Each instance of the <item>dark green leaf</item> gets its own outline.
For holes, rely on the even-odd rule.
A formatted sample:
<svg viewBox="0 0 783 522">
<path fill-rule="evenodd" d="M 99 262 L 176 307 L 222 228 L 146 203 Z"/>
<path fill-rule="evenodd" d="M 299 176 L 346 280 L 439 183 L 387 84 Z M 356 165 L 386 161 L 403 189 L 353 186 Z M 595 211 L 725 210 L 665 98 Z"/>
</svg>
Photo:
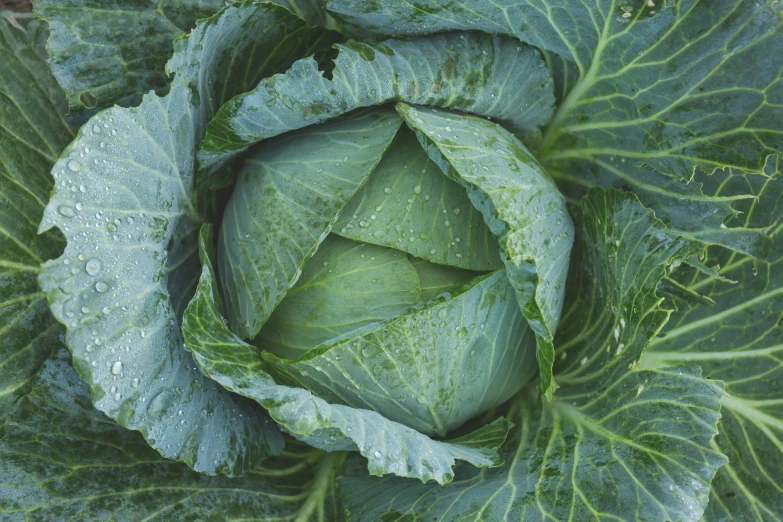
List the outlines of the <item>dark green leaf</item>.
<svg viewBox="0 0 783 522">
<path fill-rule="evenodd" d="M 49 23 L 51 30 L 48 46 L 52 71 L 66 92 L 71 109 L 105 107 L 115 103 L 126 106 L 139 104 L 143 94 L 152 89 L 164 94 L 168 87 L 165 66 L 173 51 L 171 41 L 195 27 L 197 19 L 211 16 L 227 4 L 226 0 L 176 0 L 162 4 L 147 0 L 34 0 L 35 13 Z"/>
<path fill-rule="evenodd" d="M 263 467 L 250 472 L 242 478 L 209 477 L 192 471 L 183 464 L 163 458 L 150 448 L 140 434 L 123 428 L 91 407 L 89 389 L 63 359 L 51 359 L 45 363 L 31 393 L 22 399 L 0 429 L 0 519 L 11 521 L 97 520 L 122 522 L 148 520 L 234 520 L 320 522 L 343 519 L 342 502 L 335 489 L 335 479 L 341 469 L 345 453 L 327 454 L 295 442 L 282 457 L 267 461 Z"/>
<path fill-rule="evenodd" d="M 714 447 L 728 456 L 730 463 L 720 470 L 714 482 L 705 520 L 780 520 L 783 513 L 783 396 L 783 291 L 783 226 L 778 222 L 783 208 L 783 182 L 779 171 L 770 179 L 728 171 L 715 180 L 718 195 L 742 190 L 757 196 L 730 225 L 762 230 L 774 224 L 774 255 L 758 260 L 718 247 L 709 248 L 704 264 L 720 266 L 720 275 L 736 282 L 730 285 L 696 269 L 679 270 L 676 274 L 683 285 L 691 291 L 708 296 L 716 302 L 714 306 L 675 301 L 679 308 L 664 331 L 664 335 L 653 340 L 642 361 L 643 367 L 663 367 L 681 364 L 699 364 L 708 378 L 724 380 L 728 396 L 723 399 L 722 417 Z"/>
<path fill-rule="evenodd" d="M 31 15 L 0 12 L 0 134 L 0 417 L 17 396 L 28 389 L 34 372 L 60 343 L 61 327 L 50 315 L 44 294 L 38 289 L 37 276 L 42 262 L 61 253 L 64 243 L 60 234 L 55 232 L 37 236 L 37 226 L 52 187 L 49 170 L 74 134 L 64 119 L 67 109 L 64 96 L 48 68 L 44 46 L 48 32 L 45 25 Z"/>
</svg>

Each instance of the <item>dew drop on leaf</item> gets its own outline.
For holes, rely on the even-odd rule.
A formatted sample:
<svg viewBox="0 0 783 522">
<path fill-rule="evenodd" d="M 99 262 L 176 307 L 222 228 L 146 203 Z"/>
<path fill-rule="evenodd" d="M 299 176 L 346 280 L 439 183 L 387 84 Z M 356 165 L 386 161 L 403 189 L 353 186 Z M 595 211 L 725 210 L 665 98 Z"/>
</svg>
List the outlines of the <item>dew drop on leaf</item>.
<svg viewBox="0 0 783 522">
<path fill-rule="evenodd" d="M 97 259 L 90 259 L 86 264 L 85 269 L 88 274 L 92 276 L 97 276 L 100 272 L 102 267 L 100 261 Z"/>
</svg>

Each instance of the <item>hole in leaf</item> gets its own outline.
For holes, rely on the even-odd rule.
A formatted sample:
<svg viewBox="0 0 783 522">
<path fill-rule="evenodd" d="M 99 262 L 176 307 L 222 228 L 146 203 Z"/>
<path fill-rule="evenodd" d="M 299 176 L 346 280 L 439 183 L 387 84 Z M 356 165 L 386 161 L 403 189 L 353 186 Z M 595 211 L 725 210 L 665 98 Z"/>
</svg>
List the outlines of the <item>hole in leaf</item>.
<svg viewBox="0 0 783 522">
<path fill-rule="evenodd" d="M 83 105 L 87 108 L 94 108 L 97 104 L 98 99 L 88 91 L 85 91 L 80 94 L 79 98 L 82 105 Z"/>
</svg>

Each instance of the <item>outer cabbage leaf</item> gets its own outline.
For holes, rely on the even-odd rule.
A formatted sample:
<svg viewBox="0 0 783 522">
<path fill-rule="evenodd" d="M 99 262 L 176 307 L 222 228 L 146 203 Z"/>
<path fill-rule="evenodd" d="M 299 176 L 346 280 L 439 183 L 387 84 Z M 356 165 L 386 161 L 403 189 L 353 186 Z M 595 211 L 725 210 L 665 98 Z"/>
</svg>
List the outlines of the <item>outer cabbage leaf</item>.
<svg viewBox="0 0 783 522">
<path fill-rule="evenodd" d="M 224 519 L 252 519 L 259 522 L 340 520 L 344 516 L 335 478 L 340 472 L 345 453 L 326 454 L 299 443 L 292 444 L 286 453 L 241 478 L 210 477 L 194 472 L 181 463 L 163 458 L 150 448 L 139 434 L 122 428 L 92 407 L 89 389 L 63 358 L 49 360 L 44 364 L 31 392 L 20 401 L 16 408 L 0 427 L 0 517 L 4 520 L 63 520 L 68 519 L 120 521 L 155 520 L 214 520 L 217 512 Z"/>
<path fill-rule="evenodd" d="M 54 231 L 38 237 L 36 228 L 53 185 L 49 170 L 62 150 L 73 137 L 72 131 L 64 119 L 67 109 L 64 96 L 48 68 L 44 46 L 47 35 L 46 26 L 31 15 L 0 12 L 0 156 L 0 417 L 17 396 L 28 390 L 35 371 L 59 344 L 62 328 L 50 315 L 44 295 L 38 287 L 37 278 L 41 263 L 60 254 L 63 246 L 62 236 Z"/>
<path fill-rule="evenodd" d="M 517 132 L 533 140 L 552 114 L 552 81 L 537 51 L 514 40 L 475 33 L 453 33 L 409 40 L 392 40 L 370 44 L 352 42 L 335 46 L 339 52 L 328 80 L 314 59 L 300 60 L 287 73 L 264 79 L 256 89 L 225 104 L 210 123 L 199 157 L 199 183 L 206 182 L 216 187 L 231 184 L 230 176 L 218 176 L 208 181 L 228 160 L 254 143 L 292 130 L 315 124 L 358 108 L 399 100 L 428 105 L 436 105 L 504 120 Z"/>
<path fill-rule="evenodd" d="M 467 520 L 550 520 L 567 521 L 600 520 L 699 520 L 707 503 L 711 479 L 726 458 L 709 446 L 717 432 L 722 386 L 700 377 L 697 367 L 639 371 L 636 364 L 648 340 L 665 324 L 670 312 L 662 309 L 654 290 L 672 261 L 695 250 L 688 242 L 668 236 L 661 222 L 632 195 L 597 189 L 590 191 L 575 214 L 578 230 L 574 255 L 580 262 L 571 265 L 566 309 L 558 336 L 560 356 L 557 367 L 561 388 L 551 402 L 542 401 L 533 387 L 513 400 L 508 416 L 516 425 L 500 452 L 506 463 L 503 467 L 479 471 L 461 467 L 452 483 L 440 488 L 392 477 L 380 479 L 359 475 L 340 481 L 350 519 L 354 520 L 458 521 Z"/>
<path fill-rule="evenodd" d="M 677 280 L 692 292 L 710 297 L 714 302 L 712 306 L 675 301 L 679 308 L 661 335 L 653 340 L 641 363 L 645 367 L 665 367 L 680 364 L 699 364 L 707 377 L 724 380 L 728 396 L 723 399 L 722 417 L 714 447 L 728 456 L 730 463 L 720 470 L 714 482 L 705 520 L 780 520 L 783 515 L 783 390 L 783 318 L 782 225 L 778 223 L 783 209 L 783 182 L 778 169 L 767 179 L 734 171 L 715 174 L 716 193 L 735 193 L 740 190 L 756 195 L 758 199 L 742 207 L 743 212 L 732 224 L 752 229 L 762 229 L 774 225 L 775 254 L 766 259 L 755 259 L 718 247 L 710 248 L 704 263 L 720 267 L 720 275 L 735 282 L 730 284 L 695 269 L 679 270 L 675 273 Z"/>
<path fill-rule="evenodd" d="M 63 256 L 46 264 L 38 279 L 56 318 L 66 325 L 66 339 L 76 369 L 89 384 L 96 407 L 127 428 L 139 430 L 163 456 L 180 459 L 199 472 L 238 475 L 257 466 L 262 458 L 281 451 L 282 438 L 268 418 L 250 402 L 233 396 L 199 373 L 184 347 L 178 322 L 179 304 L 188 300 L 198 276 L 197 233 L 201 208 L 194 196 L 195 153 L 216 103 L 235 94 L 229 81 L 249 70 L 265 67 L 268 75 L 317 46 L 324 33 L 319 29 L 302 30 L 304 22 L 284 9 L 270 4 L 242 3 L 230 7 L 199 25 L 193 34 L 176 42 L 177 51 L 169 66 L 175 77 L 169 94 L 164 99 L 149 93 L 139 108 L 112 108 L 92 117 L 53 168 L 57 188 L 45 211 L 40 231 L 56 227 L 63 231 L 68 242 Z M 225 60 L 226 53 L 244 55 L 257 46 L 273 46 L 288 32 L 300 35 L 268 55 L 252 54 L 240 64 Z"/>
<path fill-rule="evenodd" d="M 49 52 L 52 71 L 66 92 L 71 109 L 101 108 L 116 104 L 127 106 L 139 104 L 143 94 L 153 89 L 162 96 L 170 85 L 164 67 L 172 55 L 172 41 L 195 28 L 197 19 L 210 17 L 234 0 L 174 0 L 161 3 L 148 0 L 34 0 L 35 13 L 50 24 L 51 34 L 47 47 Z M 327 16 L 319 0 L 276 1 L 274 3 L 285 7 L 314 25 L 324 25 Z M 242 77 L 244 88 L 237 88 L 236 92 L 245 92 L 257 84 L 265 71 L 262 67 Z M 225 60 L 233 62 L 239 57 L 234 51 L 242 46 L 226 50 Z M 282 45 L 288 47 L 287 38 L 299 39 L 303 36 L 290 33 L 280 35 Z M 299 30 L 309 32 L 302 23 Z M 273 16 L 268 22 L 274 23 Z"/>
<path fill-rule="evenodd" d="M 48 46 L 52 71 L 66 92 L 71 109 L 105 107 L 115 103 L 122 105 L 134 105 L 140 102 L 143 93 L 153 89 L 162 94 L 167 90 L 169 82 L 165 73 L 165 65 L 172 55 L 171 41 L 195 27 L 197 19 L 211 16 L 229 3 L 225 0 L 177 0 L 163 4 L 147 0 L 124 0 L 120 2 L 101 0 L 35 0 L 35 13 L 49 23 L 51 30 Z"/>
<path fill-rule="evenodd" d="M 474 208 L 464 189 L 444 176 L 436 164 L 432 162 L 419 144 L 414 133 L 404 126 L 400 131 L 368 181 L 347 204 L 333 228 L 334 232 L 348 238 L 398 249 L 435 263 L 473 270 L 496 270 L 503 266 L 500 259 L 499 246 L 486 225 L 479 211 Z"/>
<path fill-rule="evenodd" d="M 436 441 L 406 426 L 390 421 L 376 412 L 328 403 L 304 389 L 278 385 L 266 372 L 260 349 L 243 342 L 226 327 L 212 263 L 212 231 L 210 225 L 205 225 L 200 236 L 200 249 L 203 267 L 196 294 L 186 310 L 183 320 L 183 331 L 187 345 L 193 351 L 194 359 L 202 372 L 229 390 L 256 400 L 269 411 L 270 415 L 288 434 L 315 447 L 329 451 L 344 450 L 357 450 L 366 458 L 369 473 L 373 475 L 391 474 L 444 484 L 452 480 L 455 460 L 463 460 L 480 467 L 498 465 L 496 449 L 504 440 L 509 427 L 503 418 L 468 437 L 463 445 L 459 439 L 452 443 Z"/>
<path fill-rule="evenodd" d="M 249 156 L 224 212 L 219 241 L 219 270 L 231 329 L 243 338 L 254 338 L 273 311 L 301 275 L 303 267 L 328 234 L 341 209 L 366 180 L 391 142 L 401 123 L 400 118 L 389 108 L 363 111 L 269 141 Z"/>
<path fill-rule="evenodd" d="M 695 0 L 632 2 L 601 0 L 592 3 L 551 0 L 440 2 L 434 0 L 404 1 L 329 0 L 328 8 L 345 26 L 377 37 L 469 29 L 509 35 L 547 50 L 548 64 L 558 82 L 558 93 L 567 92 L 546 129 L 538 158 L 571 199 L 577 199 L 591 186 L 612 186 L 636 192 L 639 198 L 682 235 L 762 258 L 772 245 L 769 238 L 752 232 L 716 233 L 725 219 L 733 214 L 732 204 L 748 193 L 717 195 L 702 192 L 698 183 L 688 183 L 696 167 L 707 173 L 726 166 L 757 174 L 763 170 L 769 155 L 783 152 L 783 137 L 779 123 L 783 117 L 783 19 L 780 1 Z M 575 67 L 579 78 L 571 81 Z M 551 59 L 552 52 L 563 59 Z"/>
<path fill-rule="evenodd" d="M 498 239 L 508 278 L 515 290 L 519 307 L 536 335 L 538 344 L 537 357 L 540 370 L 542 390 L 549 398 L 556 387 L 552 377 L 554 354 L 553 338 L 560 320 L 574 230 L 563 198 L 552 181 L 522 143 L 499 125 L 480 118 L 463 116 L 431 109 L 418 109 L 398 103 L 398 110 L 410 127 L 416 131 L 421 143 L 431 158 L 448 177 L 465 188 L 472 203 L 482 214 L 493 235 Z"/>
</svg>

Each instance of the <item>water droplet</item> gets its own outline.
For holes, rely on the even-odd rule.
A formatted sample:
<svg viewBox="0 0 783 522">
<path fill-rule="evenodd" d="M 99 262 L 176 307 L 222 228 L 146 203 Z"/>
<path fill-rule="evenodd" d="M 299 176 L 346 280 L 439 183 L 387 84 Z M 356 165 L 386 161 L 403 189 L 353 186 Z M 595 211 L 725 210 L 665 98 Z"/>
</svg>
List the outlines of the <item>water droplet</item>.
<svg viewBox="0 0 783 522">
<path fill-rule="evenodd" d="M 436 250 L 434 249 L 430 249 L 429 252 L 429 254 L 434 256 L 436 254 Z"/>
<path fill-rule="evenodd" d="M 82 166 L 81 165 L 78 161 L 74 160 L 69 160 L 67 164 L 67 168 L 70 170 L 75 172 L 81 170 Z"/>
<path fill-rule="evenodd" d="M 97 281 L 95 285 L 95 290 L 100 293 L 105 293 L 108 289 L 109 288 L 107 283 L 103 281 Z"/>
<path fill-rule="evenodd" d="M 372 355 L 372 351 L 370 347 L 365 347 L 361 352 L 364 357 L 369 357 Z"/>
<path fill-rule="evenodd" d="M 118 401 L 122 399 L 122 395 L 120 393 L 116 393 L 114 396 L 114 399 Z"/>
<path fill-rule="evenodd" d="M 102 131 L 101 127 L 97 124 L 96 123 L 93 127 L 93 132 L 98 134 L 102 132 Z"/>
<path fill-rule="evenodd" d="M 425 404 L 427 401 L 425 396 L 421 395 L 420 394 L 417 398 L 417 402 L 422 403 L 420 404 Z"/>
<path fill-rule="evenodd" d="M 454 208 L 452 212 L 453 212 L 454 215 L 459 215 L 461 212 L 462 211 L 458 208 Z"/>
<path fill-rule="evenodd" d="M 382 456 L 381 452 L 380 451 L 376 451 L 375 450 L 374 455 L 376 459 L 380 459 Z"/>
<path fill-rule="evenodd" d="M 102 267 L 100 261 L 97 259 L 90 259 L 86 264 L 85 269 L 88 274 L 92 276 L 97 276 L 100 272 Z"/>
<path fill-rule="evenodd" d="M 387 187 L 385 188 L 384 189 L 384 193 L 388 195 L 389 194 L 391 193 L 391 188 Z"/>
<path fill-rule="evenodd" d="M 138 387 L 140 382 L 138 378 L 134 378 L 132 381 L 133 388 L 134 387 Z"/>
<path fill-rule="evenodd" d="M 418 186 L 415 186 L 413 190 L 414 194 L 419 194 L 423 191 L 422 190 L 421 186 L 417 185 Z"/>
<path fill-rule="evenodd" d="M 76 212 L 75 211 L 72 207 L 65 205 L 61 205 L 58 210 L 60 214 L 64 216 L 65 217 L 71 218 L 71 217 L 75 216 Z"/>
<path fill-rule="evenodd" d="M 111 368 L 111 373 L 115 375 L 119 375 L 122 371 L 123 370 L 123 366 L 121 362 L 119 361 L 115 361 Z"/>
</svg>

